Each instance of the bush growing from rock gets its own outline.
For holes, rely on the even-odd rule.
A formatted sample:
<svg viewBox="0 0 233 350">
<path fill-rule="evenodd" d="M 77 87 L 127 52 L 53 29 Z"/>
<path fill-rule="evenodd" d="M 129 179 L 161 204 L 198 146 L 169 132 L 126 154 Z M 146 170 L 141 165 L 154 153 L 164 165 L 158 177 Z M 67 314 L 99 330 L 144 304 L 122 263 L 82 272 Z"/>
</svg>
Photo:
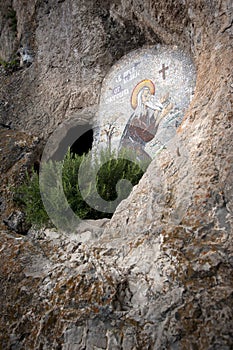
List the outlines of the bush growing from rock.
<svg viewBox="0 0 233 350">
<path fill-rule="evenodd" d="M 69 206 L 80 219 L 93 219 L 110 218 L 115 209 L 112 201 L 119 199 L 117 203 L 128 196 L 130 191 L 130 187 L 120 187 L 116 189 L 116 185 L 120 179 L 127 179 L 133 186 L 138 183 L 144 172 L 145 166 L 129 159 L 123 155 L 117 158 L 113 152 L 111 155 L 106 151 L 101 152 L 100 156 L 93 158 L 90 154 L 79 156 L 68 151 L 64 161 L 50 161 L 43 165 L 46 170 L 42 172 L 43 176 L 42 187 L 39 183 L 39 175 L 33 170 L 31 176 L 27 175 L 24 183 L 15 190 L 15 199 L 25 212 L 27 222 L 38 227 L 47 226 L 51 225 L 49 217 L 45 209 L 41 196 L 41 190 L 43 194 L 43 199 L 48 207 L 54 212 L 57 218 L 57 222 L 61 223 L 61 227 L 69 224 L 66 220 L 66 212 Z M 107 205 L 110 201 L 110 209 L 102 208 L 97 209 L 90 206 L 86 201 L 86 197 L 95 199 L 95 189 L 97 189 L 99 196 L 106 201 Z M 85 190 L 81 193 L 78 181 L 79 170 L 82 162 L 86 162 L 87 170 L 85 173 Z M 62 170 L 62 187 L 57 180 L 57 173 Z M 61 194 L 63 190 L 68 203 L 64 203 L 63 198 Z M 95 183 L 92 181 L 95 175 Z"/>
</svg>

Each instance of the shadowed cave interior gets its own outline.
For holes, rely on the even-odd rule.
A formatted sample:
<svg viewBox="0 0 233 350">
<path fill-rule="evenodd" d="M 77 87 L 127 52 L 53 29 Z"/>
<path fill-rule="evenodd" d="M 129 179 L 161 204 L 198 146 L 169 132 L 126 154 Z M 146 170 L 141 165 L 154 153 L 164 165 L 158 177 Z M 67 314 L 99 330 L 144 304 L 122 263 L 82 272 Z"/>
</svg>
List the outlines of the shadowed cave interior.
<svg viewBox="0 0 233 350">
<path fill-rule="evenodd" d="M 86 125 L 81 125 L 74 127 L 69 130 L 68 131 L 66 135 L 61 141 L 59 144 L 58 148 L 55 152 L 52 158 L 54 160 L 58 161 L 62 160 L 64 155 L 68 150 L 69 146 L 70 147 L 71 153 L 81 155 L 88 153 L 91 150 L 93 141 L 93 130 L 91 125 L 89 124 L 84 124 Z"/>
</svg>

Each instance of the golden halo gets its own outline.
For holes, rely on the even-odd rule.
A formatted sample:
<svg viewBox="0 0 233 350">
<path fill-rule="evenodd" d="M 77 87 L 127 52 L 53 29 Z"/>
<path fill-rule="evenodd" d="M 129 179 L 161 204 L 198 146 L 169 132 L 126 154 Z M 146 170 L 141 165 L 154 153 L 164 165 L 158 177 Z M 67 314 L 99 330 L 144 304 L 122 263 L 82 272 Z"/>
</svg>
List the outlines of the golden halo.
<svg viewBox="0 0 233 350">
<path fill-rule="evenodd" d="M 132 93 L 131 98 L 131 104 L 133 109 L 136 109 L 138 101 L 137 100 L 138 94 L 142 88 L 146 87 L 149 88 L 151 94 L 154 95 L 155 91 L 155 87 L 154 83 L 150 80 L 148 79 L 144 79 L 146 80 L 143 80 L 136 85 Z"/>
</svg>

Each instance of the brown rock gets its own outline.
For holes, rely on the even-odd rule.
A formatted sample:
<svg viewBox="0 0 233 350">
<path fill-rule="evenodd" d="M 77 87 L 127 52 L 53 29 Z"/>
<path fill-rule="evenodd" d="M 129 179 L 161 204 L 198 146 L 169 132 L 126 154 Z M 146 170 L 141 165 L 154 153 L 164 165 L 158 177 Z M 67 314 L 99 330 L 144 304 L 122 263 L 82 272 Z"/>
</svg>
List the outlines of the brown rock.
<svg viewBox="0 0 233 350">
<path fill-rule="evenodd" d="M 33 64 L 9 75 L 2 74 L 0 80 L 1 122 L 16 129 L 47 137 L 62 120 L 76 117 L 87 108 L 95 110 L 103 77 L 111 65 L 124 54 L 143 45 L 161 43 L 179 45 L 193 55 L 197 70 L 197 81 L 195 95 L 178 132 L 176 140 L 153 161 L 142 179 L 129 198 L 121 203 L 101 237 L 81 243 L 64 235 L 58 240 L 47 234 L 45 239 L 21 237 L 2 231 L 0 237 L 0 299 L 1 349 L 8 349 L 117 349 L 231 349 L 233 344 L 232 335 L 232 214 L 233 200 L 231 87 L 230 70 L 232 65 L 231 26 L 231 4 L 228 0 L 207 2 L 199 1 L 119 1 L 111 2 L 75 1 L 26 2 L 12 1 L 17 17 L 17 39 L 2 40 L 0 49 L 7 58 L 13 51 L 14 43 L 26 45 L 34 52 Z M 2 162 L 7 175 L 13 167 L 21 166 L 17 160 L 20 154 L 17 147 L 14 152 L 17 163 Z M 0 32 L 3 39 L 10 31 L 5 29 Z M 1 17 L 6 13 L 6 7 L 2 5 Z M 10 152 L 12 141 L 4 152 Z M 11 131 L 12 138 L 19 133 Z"/>
</svg>

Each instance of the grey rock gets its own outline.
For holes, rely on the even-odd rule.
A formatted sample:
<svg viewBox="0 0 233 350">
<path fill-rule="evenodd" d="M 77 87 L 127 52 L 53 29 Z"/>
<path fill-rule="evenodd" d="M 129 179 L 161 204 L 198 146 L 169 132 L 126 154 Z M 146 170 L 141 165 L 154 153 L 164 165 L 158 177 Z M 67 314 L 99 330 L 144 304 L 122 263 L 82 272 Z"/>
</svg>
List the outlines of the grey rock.
<svg viewBox="0 0 233 350">
<path fill-rule="evenodd" d="M 17 53 L 20 57 L 20 65 L 21 67 L 25 66 L 29 67 L 33 62 L 33 55 L 31 51 L 28 47 L 21 47 L 18 51 Z"/>
<path fill-rule="evenodd" d="M 22 45 L 31 49 L 34 55 L 32 64 L 10 75 L 0 74 L 1 122 L 8 126 L 11 120 L 13 130 L 1 129 L 1 142 L 4 146 L 1 163 L 5 168 L 1 189 L 7 192 L 9 184 L 15 183 L 25 165 L 33 164 L 36 153 L 36 141 L 26 135 L 30 133 L 47 139 L 61 122 L 74 119 L 84 123 L 92 121 L 96 113 L 102 81 L 108 70 L 120 57 L 134 49 L 151 44 L 178 45 L 193 57 L 197 71 L 197 83 L 193 99 L 177 132 L 175 142 L 161 151 L 150 165 L 146 173 L 127 199 L 121 202 L 111 220 L 97 225 L 83 224 L 69 236 L 63 233 L 44 232 L 44 239 L 17 238 L 2 228 L 0 238 L 0 300 L 1 348 L 6 349 L 122 349 L 180 349 L 191 350 L 228 349 L 232 348 L 232 211 L 233 206 L 232 133 L 230 69 L 232 65 L 231 28 L 231 2 L 227 0 L 207 2 L 199 1 L 157 1 L 125 0 L 112 2 L 78 1 L 13 1 L 17 19 L 17 36 L 10 34 L 9 21 L 4 16 L 11 1 L 1 2 L 0 56 L 7 59 Z M 18 130 L 25 130 L 26 146 L 16 144 L 14 162 L 10 162 L 14 141 L 24 140 Z"/>
<path fill-rule="evenodd" d="M 5 210 L 6 206 L 6 205 L 4 197 L 0 197 L 0 212 L 3 212 Z"/>
<path fill-rule="evenodd" d="M 4 224 L 11 230 L 15 231 L 17 233 L 25 235 L 28 231 L 30 227 L 30 226 L 26 221 L 25 214 L 22 212 L 18 210 L 13 212 L 7 217 L 7 218 L 3 220 Z"/>
</svg>

